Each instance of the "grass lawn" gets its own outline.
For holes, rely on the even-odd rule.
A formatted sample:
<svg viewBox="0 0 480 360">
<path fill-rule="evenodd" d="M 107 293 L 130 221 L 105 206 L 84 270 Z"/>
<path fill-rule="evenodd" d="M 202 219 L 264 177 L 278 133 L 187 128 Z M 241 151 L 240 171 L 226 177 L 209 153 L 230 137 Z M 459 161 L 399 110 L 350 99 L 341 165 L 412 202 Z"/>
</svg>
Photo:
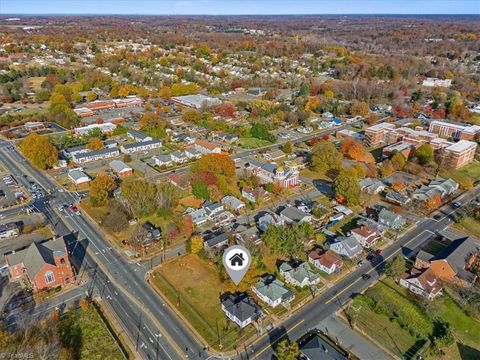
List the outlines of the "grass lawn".
<svg viewBox="0 0 480 360">
<path fill-rule="evenodd" d="M 310 169 L 306 168 L 305 168 L 300 171 L 300 175 L 302 175 L 310 179 L 315 180 L 324 180 L 330 182 L 331 180 L 327 175 L 321 172 L 314 171 Z"/>
<path fill-rule="evenodd" d="M 451 325 L 456 343 L 448 347 L 441 347 L 445 354 L 441 359 L 475 359 L 480 353 L 480 341 L 480 321 L 466 314 L 454 301 L 448 294 L 437 299 L 427 307 L 426 312 L 416 304 L 408 291 L 387 278 L 366 291 L 365 295 L 369 298 L 373 299 L 390 313 L 409 324 L 414 324 L 421 336 L 417 337 L 411 334 L 396 321 L 391 321 L 389 316 L 372 310 L 362 297 L 356 297 L 351 307 L 347 308 L 347 314 L 356 320 L 356 325 L 360 330 L 376 340 L 392 352 L 400 356 L 411 355 L 422 345 L 423 340 L 429 337 L 432 332 L 434 320 L 438 318 L 447 321 Z M 425 354 L 427 359 L 431 357 L 427 350 Z"/>
<path fill-rule="evenodd" d="M 480 351 L 480 321 L 466 314 L 454 301 L 447 293 L 443 298 L 439 299 L 430 310 L 429 317 L 434 318 L 439 317 L 451 324 L 456 339 L 462 341 L 467 345 Z"/>
<path fill-rule="evenodd" d="M 74 359 L 82 360 L 101 359 L 122 359 L 124 358 L 115 339 L 111 335 L 106 325 L 95 307 L 91 306 L 86 311 L 78 310 L 68 312 L 65 317 L 60 320 L 59 329 L 63 342 L 68 345 L 73 351 Z"/>
<path fill-rule="evenodd" d="M 228 290 L 225 284 L 220 281 L 213 266 L 195 255 L 191 254 L 168 263 L 156 271 L 150 281 L 169 299 L 172 304 L 179 304 L 179 309 L 182 314 L 210 345 L 219 349 L 219 332 L 222 339 L 222 349 L 226 350 L 232 347 L 240 337 L 250 337 L 255 331 L 251 325 L 240 332 L 238 327 L 233 322 L 228 321 L 220 305 L 220 295 Z"/>
<path fill-rule="evenodd" d="M 338 232 L 343 235 L 346 236 L 346 234 L 354 228 L 355 228 L 356 224 L 359 219 L 358 217 L 354 217 L 350 216 L 341 220 L 340 222 L 329 228 L 329 231 L 336 232 Z"/>
<path fill-rule="evenodd" d="M 463 178 L 470 177 L 475 182 L 480 181 L 480 164 L 478 161 L 474 161 L 466 165 L 459 169 L 455 170 L 442 169 L 439 175 L 444 178 L 449 178 L 449 177 L 453 178 L 457 182 L 461 183 Z"/>
<path fill-rule="evenodd" d="M 476 237 L 480 237 L 480 222 L 470 217 L 466 217 L 462 219 L 461 219 L 459 223 L 455 223 L 454 226 L 456 228 L 463 232 L 469 233 L 474 236 Z"/>
<path fill-rule="evenodd" d="M 271 145 L 272 143 L 266 140 L 263 140 L 251 137 L 242 137 L 244 138 L 239 138 L 236 143 L 239 146 L 243 148 L 250 149 Z"/>
</svg>

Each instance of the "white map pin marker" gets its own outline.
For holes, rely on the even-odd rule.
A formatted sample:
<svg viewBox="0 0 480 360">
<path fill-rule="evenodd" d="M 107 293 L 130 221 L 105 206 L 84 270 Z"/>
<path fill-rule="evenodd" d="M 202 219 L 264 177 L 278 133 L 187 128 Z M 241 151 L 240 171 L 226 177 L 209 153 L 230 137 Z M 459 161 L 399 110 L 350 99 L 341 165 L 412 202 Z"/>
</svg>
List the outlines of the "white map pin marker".
<svg viewBox="0 0 480 360">
<path fill-rule="evenodd" d="M 228 274 L 234 283 L 238 285 L 243 278 L 247 272 L 251 263 L 251 256 L 248 250 L 244 247 L 239 245 L 235 245 L 228 248 L 224 251 L 223 258 L 223 264 Z"/>
</svg>

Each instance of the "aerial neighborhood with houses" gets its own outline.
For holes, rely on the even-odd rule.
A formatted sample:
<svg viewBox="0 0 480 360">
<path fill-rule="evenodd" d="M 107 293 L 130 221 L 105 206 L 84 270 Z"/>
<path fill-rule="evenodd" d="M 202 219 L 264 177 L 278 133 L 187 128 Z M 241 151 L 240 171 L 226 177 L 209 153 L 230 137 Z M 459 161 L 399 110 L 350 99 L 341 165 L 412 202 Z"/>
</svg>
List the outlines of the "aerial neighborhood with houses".
<svg viewBox="0 0 480 360">
<path fill-rule="evenodd" d="M 56 329 L 47 342 L 58 343 L 50 358 L 213 359 L 480 359 L 480 70 L 478 23 L 462 18 L 453 23 L 434 20 L 437 31 L 418 18 L 378 18 L 378 42 L 370 19 L 288 18 L 206 18 L 133 17 L 11 18 L 0 16 L 0 133 L 0 337 L 10 336 L 1 354 L 26 353 L 41 359 L 42 340 L 26 334 Z M 251 254 L 250 266 L 238 284 L 232 280 L 221 261 L 226 248 L 242 246 Z M 77 328 L 84 330 L 86 340 L 75 345 Z M 356 32 L 368 33 L 369 48 Z M 420 50 L 413 53 L 407 41 Z"/>
</svg>

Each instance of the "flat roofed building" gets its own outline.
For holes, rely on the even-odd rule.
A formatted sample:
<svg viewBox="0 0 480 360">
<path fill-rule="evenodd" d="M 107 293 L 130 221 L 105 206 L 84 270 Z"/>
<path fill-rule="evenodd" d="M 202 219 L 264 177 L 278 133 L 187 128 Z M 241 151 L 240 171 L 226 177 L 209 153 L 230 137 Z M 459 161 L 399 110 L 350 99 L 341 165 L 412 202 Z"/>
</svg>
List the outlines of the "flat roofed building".
<svg viewBox="0 0 480 360">
<path fill-rule="evenodd" d="M 444 162 L 443 165 L 456 169 L 461 167 L 471 162 L 474 158 L 477 146 L 476 142 L 465 140 L 460 140 L 460 141 L 449 146 L 443 149 L 442 153 L 442 157 Z"/>
<path fill-rule="evenodd" d="M 387 133 L 388 133 L 396 128 L 395 124 L 389 123 L 380 123 L 365 129 L 365 144 L 370 147 L 378 147 L 386 142 L 386 137 Z"/>
</svg>

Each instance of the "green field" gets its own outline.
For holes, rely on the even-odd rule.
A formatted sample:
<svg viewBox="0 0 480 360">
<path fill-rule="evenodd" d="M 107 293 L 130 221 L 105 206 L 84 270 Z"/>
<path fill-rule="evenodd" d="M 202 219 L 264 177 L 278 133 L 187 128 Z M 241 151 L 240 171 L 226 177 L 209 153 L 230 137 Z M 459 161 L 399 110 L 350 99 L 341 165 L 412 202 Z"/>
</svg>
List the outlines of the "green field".
<svg viewBox="0 0 480 360">
<path fill-rule="evenodd" d="M 435 320 L 442 320 L 450 323 L 455 342 L 448 347 L 441 345 L 444 356 L 431 353 L 428 349 L 424 354 L 424 358 L 447 359 L 475 359 L 480 353 L 480 321 L 466 314 L 453 300 L 448 294 L 436 299 L 424 308 L 419 305 L 408 291 L 391 280 L 387 278 L 368 290 L 362 295 L 355 298 L 352 304 L 347 310 L 347 314 L 356 325 L 359 330 L 381 344 L 390 352 L 405 358 L 413 356 L 432 335 Z"/>
<path fill-rule="evenodd" d="M 272 143 L 266 140 L 263 140 L 251 137 L 242 137 L 237 140 L 236 144 L 241 147 L 244 148 L 249 149 L 253 149 L 270 145 L 272 145 Z"/>
<path fill-rule="evenodd" d="M 463 232 L 470 234 L 476 237 L 480 238 L 480 222 L 471 217 L 466 217 L 461 219 L 459 223 L 455 223 L 454 226 L 456 228 Z"/>
<path fill-rule="evenodd" d="M 439 175 L 444 178 L 451 178 L 460 183 L 462 183 L 462 179 L 470 177 L 474 183 L 480 180 L 480 164 L 478 161 L 474 161 L 471 163 L 466 165 L 459 169 L 455 170 L 449 170 L 445 169 L 441 170 Z"/>
<path fill-rule="evenodd" d="M 212 346 L 218 349 L 229 350 L 240 338 L 246 339 L 255 333 L 255 329 L 251 325 L 240 331 L 237 325 L 227 319 L 220 306 L 220 295 L 227 291 L 226 285 L 220 281 L 213 265 L 206 262 L 195 255 L 188 255 L 162 266 L 151 279 L 152 284 L 167 297 L 171 304 L 178 307 L 180 312 L 203 338 Z"/>
<path fill-rule="evenodd" d="M 69 311 L 66 316 L 60 320 L 59 327 L 59 331 L 63 342 L 72 350 L 74 359 L 84 360 L 99 359 L 125 359 L 116 341 L 112 336 L 107 328 L 100 315 L 94 306 L 90 306 L 87 311 L 81 310 Z"/>
</svg>

